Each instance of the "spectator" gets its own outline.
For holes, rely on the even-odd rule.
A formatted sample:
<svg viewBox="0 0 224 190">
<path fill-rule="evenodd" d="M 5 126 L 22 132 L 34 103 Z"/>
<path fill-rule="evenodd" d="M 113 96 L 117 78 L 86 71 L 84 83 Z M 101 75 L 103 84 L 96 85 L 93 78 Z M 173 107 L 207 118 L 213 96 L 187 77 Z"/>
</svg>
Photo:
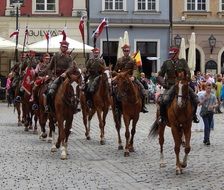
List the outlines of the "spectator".
<svg viewBox="0 0 224 190">
<path fill-rule="evenodd" d="M 207 81 L 205 91 L 201 97 L 199 99 L 200 102 L 199 105 L 203 105 L 202 106 L 200 114 L 202 117 L 204 124 L 204 138 L 203 143 L 206 145 L 210 145 L 210 133 L 213 117 L 214 113 L 214 109 L 215 109 L 217 105 L 217 101 L 215 95 L 211 93 L 212 88 L 212 84 L 208 82 Z"/>
<path fill-rule="evenodd" d="M 198 86 L 197 81 L 195 75 L 193 75 L 189 85 L 190 85 L 190 87 L 194 90 L 192 91 L 197 92 L 198 91 L 197 86 Z"/>
<path fill-rule="evenodd" d="M 216 91 L 216 96 L 218 104 L 217 108 L 216 109 L 216 113 L 222 113 L 220 109 L 221 102 L 220 98 L 221 98 L 220 94 L 221 96 L 222 82 L 222 77 L 219 73 L 219 75 L 217 75 L 217 82 L 215 83 L 217 88 Z"/>
<path fill-rule="evenodd" d="M 12 71 L 11 73 L 9 73 L 7 78 L 6 85 L 6 96 L 8 104 L 8 107 L 11 106 L 12 102 L 12 96 L 11 87 L 13 75 Z"/>
</svg>

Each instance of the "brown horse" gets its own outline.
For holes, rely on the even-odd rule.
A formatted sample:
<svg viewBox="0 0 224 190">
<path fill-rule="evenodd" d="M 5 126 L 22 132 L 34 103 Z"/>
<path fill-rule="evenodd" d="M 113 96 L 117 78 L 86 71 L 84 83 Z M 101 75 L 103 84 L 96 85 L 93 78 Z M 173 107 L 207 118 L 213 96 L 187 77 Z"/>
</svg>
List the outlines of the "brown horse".
<svg viewBox="0 0 224 190">
<path fill-rule="evenodd" d="M 39 136 L 40 139 L 45 140 L 47 137 L 48 135 L 48 142 L 52 142 L 52 132 L 55 132 L 55 121 L 54 119 L 55 115 L 50 114 L 45 112 L 44 102 L 44 98 L 43 95 L 47 89 L 49 81 L 46 81 L 37 87 L 36 90 L 37 93 L 34 94 L 35 98 L 35 100 L 38 100 L 38 108 L 37 113 L 39 121 L 40 126 L 41 128 L 41 132 Z M 49 121 L 49 133 L 47 136 L 46 129 L 46 124 L 48 119 Z"/>
<path fill-rule="evenodd" d="M 81 77 L 72 75 L 68 77 L 60 84 L 58 89 L 55 95 L 54 104 L 55 114 L 55 118 L 57 122 L 59 131 L 58 139 L 55 145 L 54 142 L 54 134 L 53 137 L 53 141 L 52 143 L 54 144 L 51 149 L 52 152 L 56 151 L 56 148 L 59 148 L 61 144 L 61 159 L 67 159 L 67 147 L 68 139 L 70 134 L 70 130 L 72 126 L 74 110 L 74 106 L 72 104 L 70 95 L 75 93 L 73 92 L 72 94 L 73 88 L 70 84 L 75 81 L 76 81 L 78 84 Z"/>
<path fill-rule="evenodd" d="M 136 130 L 136 125 L 139 119 L 139 115 L 141 110 L 142 105 L 142 101 L 138 85 L 130 79 L 128 72 L 124 72 L 117 74 L 117 75 L 113 81 L 113 97 L 112 110 L 118 136 L 118 145 L 119 143 L 118 149 L 123 149 L 122 141 L 120 135 L 121 121 L 121 117 L 123 114 L 123 118 L 125 126 L 125 131 L 126 143 L 125 147 L 124 156 L 129 156 L 129 152 L 134 152 L 133 141 L 134 141 L 134 137 Z M 131 137 L 130 138 L 129 126 L 131 122 L 132 121 Z"/>
<path fill-rule="evenodd" d="M 182 174 L 182 169 L 186 167 L 187 165 L 187 159 L 191 148 L 190 145 L 191 134 L 192 118 L 192 104 L 190 100 L 189 93 L 189 89 L 188 80 L 184 79 L 178 80 L 175 86 L 175 88 L 176 92 L 175 97 L 168 108 L 168 121 L 167 125 L 171 128 L 172 134 L 174 140 L 175 146 L 174 148 L 176 156 L 176 174 Z M 163 167 L 165 166 L 164 159 L 163 150 L 165 125 L 162 124 L 157 121 L 156 121 L 155 121 L 150 131 L 149 136 L 157 136 L 159 133 L 160 155 L 160 166 Z M 180 153 L 180 149 L 182 142 L 182 138 L 184 134 L 185 140 L 185 155 L 183 161 L 184 162 L 180 162 L 179 153 Z M 158 121 L 158 111 L 157 113 L 157 119 Z"/>
<path fill-rule="evenodd" d="M 108 77 L 105 72 L 99 76 L 99 77 L 97 89 L 93 95 L 93 106 L 91 109 L 87 106 L 85 93 L 84 91 L 80 91 L 80 102 L 82 110 L 83 120 L 83 122 L 85 126 L 85 131 L 86 129 L 85 135 L 87 140 L 90 140 L 90 126 L 91 120 L 95 113 L 97 113 L 99 123 L 100 133 L 100 144 L 103 145 L 105 144 L 104 134 L 104 130 L 106 123 L 106 118 L 111 102 L 109 85 L 108 81 Z"/>
</svg>

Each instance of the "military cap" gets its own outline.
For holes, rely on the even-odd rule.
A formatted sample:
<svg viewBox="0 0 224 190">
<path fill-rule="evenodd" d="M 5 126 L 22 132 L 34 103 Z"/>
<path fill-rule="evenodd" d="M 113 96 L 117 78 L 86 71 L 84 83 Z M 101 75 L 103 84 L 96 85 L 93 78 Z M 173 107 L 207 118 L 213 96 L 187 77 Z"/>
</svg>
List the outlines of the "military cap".
<svg viewBox="0 0 224 190">
<path fill-rule="evenodd" d="M 123 50 L 123 51 L 127 50 L 130 51 L 130 46 L 126 44 L 125 44 L 121 47 Z"/>
<path fill-rule="evenodd" d="M 61 47 L 65 47 L 68 48 L 69 44 L 66 40 L 64 40 L 60 42 L 61 46 Z"/>
<path fill-rule="evenodd" d="M 177 47 L 170 47 L 169 50 L 169 54 L 175 54 L 179 53 L 179 48 Z"/>
<path fill-rule="evenodd" d="M 93 53 L 100 53 L 100 49 L 95 47 L 95 48 L 91 50 Z"/>
</svg>

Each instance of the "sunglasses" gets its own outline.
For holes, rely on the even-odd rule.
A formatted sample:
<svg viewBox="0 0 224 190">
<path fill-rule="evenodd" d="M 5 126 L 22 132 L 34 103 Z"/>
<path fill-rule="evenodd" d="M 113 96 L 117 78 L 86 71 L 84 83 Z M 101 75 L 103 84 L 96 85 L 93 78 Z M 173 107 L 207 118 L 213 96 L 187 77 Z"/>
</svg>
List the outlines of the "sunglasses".
<svg viewBox="0 0 224 190">
<path fill-rule="evenodd" d="M 130 52 L 130 50 L 123 50 L 123 52 Z"/>
</svg>

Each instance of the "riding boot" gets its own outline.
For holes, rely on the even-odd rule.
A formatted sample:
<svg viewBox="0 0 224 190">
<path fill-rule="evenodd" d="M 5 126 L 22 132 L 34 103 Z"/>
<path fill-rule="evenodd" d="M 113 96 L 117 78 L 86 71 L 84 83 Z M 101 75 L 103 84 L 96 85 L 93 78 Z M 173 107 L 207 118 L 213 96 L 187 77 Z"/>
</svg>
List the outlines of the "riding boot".
<svg viewBox="0 0 224 190">
<path fill-rule="evenodd" d="M 45 113 L 48 113 L 49 112 L 49 108 L 47 104 L 47 99 L 46 94 L 43 94 L 43 101 L 44 109 Z"/>
<path fill-rule="evenodd" d="M 197 105 L 195 106 L 193 106 L 193 118 L 192 118 L 194 123 L 199 123 L 199 120 L 196 113 L 197 111 Z"/>
<path fill-rule="evenodd" d="M 146 107 L 145 106 L 145 99 L 146 98 L 142 97 L 142 107 L 141 112 L 146 113 L 148 113 L 148 111 Z"/>
</svg>

